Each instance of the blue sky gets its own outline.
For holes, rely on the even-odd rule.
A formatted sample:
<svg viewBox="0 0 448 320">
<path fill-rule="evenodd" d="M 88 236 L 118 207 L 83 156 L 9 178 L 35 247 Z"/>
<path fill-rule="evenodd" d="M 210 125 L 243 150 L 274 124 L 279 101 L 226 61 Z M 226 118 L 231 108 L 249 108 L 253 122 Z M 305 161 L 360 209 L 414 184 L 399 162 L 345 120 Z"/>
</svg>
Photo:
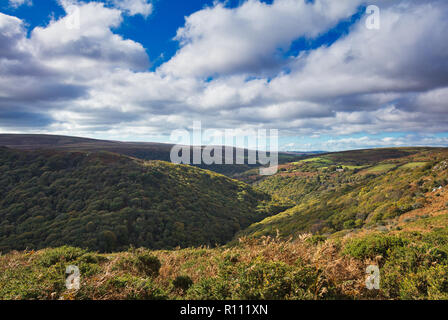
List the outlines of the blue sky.
<svg viewBox="0 0 448 320">
<path fill-rule="evenodd" d="M 0 92 L 0 132 L 52 133 L 122 140 L 168 142 L 172 130 L 191 128 L 193 121 L 201 121 L 204 128 L 246 130 L 263 129 L 279 129 L 281 150 L 339 150 L 372 147 L 422 145 L 447 146 L 448 78 L 446 29 L 448 4 L 441 0 L 411 1 L 386 1 L 276 0 L 272 1 L 126 0 L 89 1 L 63 0 L 3 0 L 0 4 Z M 381 19 L 380 28 L 373 30 L 366 28 L 366 6 L 373 3 L 378 7 Z M 80 19 L 79 28 L 67 28 L 70 6 L 77 8 Z"/>
<path fill-rule="evenodd" d="M 149 17 L 124 15 L 124 21 L 118 28 L 114 28 L 114 32 L 121 35 L 125 38 L 133 40 L 142 44 L 152 61 L 150 70 L 153 71 L 164 62 L 168 61 L 179 49 L 179 43 L 174 40 L 177 30 L 185 25 L 185 17 L 207 7 L 213 7 L 215 0 L 191 0 L 187 1 L 175 0 L 157 0 L 151 2 L 155 7 Z M 52 19 L 59 19 L 67 15 L 57 0 L 42 0 L 32 5 L 22 5 L 18 7 L 12 6 L 5 0 L 1 8 L 2 12 L 19 17 L 26 22 L 28 32 L 39 26 L 44 27 L 49 24 Z M 347 33 L 351 25 L 360 19 L 365 9 L 364 5 L 360 6 L 359 10 L 350 17 L 313 40 L 301 37 L 292 41 L 289 49 L 280 53 L 286 58 L 295 55 L 302 51 L 317 48 L 323 45 L 329 45 Z M 229 8 L 236 8 L 244 1 L 238 0 L 221 1 Z M 109 1 L 101 1 L 107 6 L 112 6 Z M 271 4 L 273 0 L 259 2 Z"/>
<path fill-rule="evenodd" d="M 201 9 L 206 6 L 212 5 L 214 1 L 202 1 L 198 0 L 182 1 L 169 0 L 161 1 L 155 1 L 156 7 L 151 15 L 146 18 L 140 15 L 131 16 L 127 15 L 124 16 L 124 21 L 119 27 L 114 29 L 115 32 L 129 39 L 139 42 L 146 48 L 148 53 L 154 61 L 152 68 L 154 68 L 166 59 L 169 59 L 178 50 L 179 46 L 173 39 L 175 37 L 177 29 L 184 25 L 184 17 Z M 53 19 L 57 19 L 64 16 L 65 12 L 56 0 L 42 0 L 38 3 L 31 6 L 23 5 L 17 8 L 12 7 L 8 3 L 4 3 L 2 7 L 2 12 L 14 15 L 25 20 L 29 25 L 28 30 L 32 30 L 35 26 L 46 26 Z M 166 58 L 165 59 L 155 60 L 162 55 Z M 111 3 L 104 1 L 107 6 Z"/>
</svg>

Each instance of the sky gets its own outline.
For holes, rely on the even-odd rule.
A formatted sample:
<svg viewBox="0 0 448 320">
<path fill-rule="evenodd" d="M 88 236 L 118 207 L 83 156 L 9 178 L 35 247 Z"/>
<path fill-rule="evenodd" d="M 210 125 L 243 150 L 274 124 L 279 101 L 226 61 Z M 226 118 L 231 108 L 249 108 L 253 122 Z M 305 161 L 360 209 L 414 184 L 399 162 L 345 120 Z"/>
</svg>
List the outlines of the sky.
<svg viewBox="0 0 448 320">
<path fill-rule="evenodd" d="M 279 129 L 279 148 L 284 151 L 341 150 L 381 147 L 410 146 L 448 146 L 448 1 L 444 0 L 230 0 L 226 1 L 174 0 L 99 0 L 91 1 L 61 0 L 0 0 L 0 133 L 45 133 L 128 141 L 168 142 L 173 130 L 192 128 L 195 121 L 201 121 L 202 128 L 243 130 Z M 376 28 L 368 27 L 373 15 L 367 9 L 371 4 L 379 8 Z"/>
</svg>

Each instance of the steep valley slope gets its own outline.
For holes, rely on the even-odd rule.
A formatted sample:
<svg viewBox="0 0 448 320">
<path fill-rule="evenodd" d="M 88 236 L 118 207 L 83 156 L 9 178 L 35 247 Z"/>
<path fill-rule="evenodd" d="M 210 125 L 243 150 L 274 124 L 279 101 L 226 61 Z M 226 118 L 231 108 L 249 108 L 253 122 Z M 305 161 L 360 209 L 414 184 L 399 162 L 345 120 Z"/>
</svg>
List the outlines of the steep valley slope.
<svg viewBox="0 0 448 320">
<path fill-rule="evenodd" d="M 212 246 L 228 242 L 238 231 L 267 216 L 269 208 L 262 205 L 269 202 L 270 196 L 243 183 L 213 172 L 184 165 L 176 165 L 161 161 L 144 161 L 108 152 L 69 152 L 45 150 L 41 151 L 22 151 L 0 148 L 0 251 L 31 249 L 69 245 L 101 251 L 113 251 L 125 249 L 131 245 L 156 249 L 205 245 Z"/>
<path fill-rule="evenodd" d="M 278 232 L 284 237 L 297 236 L 306 231 L 327 236 L 343 230 L 349 231 L 364 228 L 380 227 L 388 221 L 411 211 L 431 204 L 432 194 L 444 189 L 448 184 L 448 149 L 438 148 L 398 148 L 394 149 L 386 149 L 364 150 L 329 154 L 310 158 L 281 166 L 279 172 L 256 183 L 258 190 L 271 194 L 278 201 L 289 203 L 293 208 L 255 223 L 238 235 L 249 236 L 274 235 Z"/>
</svg>

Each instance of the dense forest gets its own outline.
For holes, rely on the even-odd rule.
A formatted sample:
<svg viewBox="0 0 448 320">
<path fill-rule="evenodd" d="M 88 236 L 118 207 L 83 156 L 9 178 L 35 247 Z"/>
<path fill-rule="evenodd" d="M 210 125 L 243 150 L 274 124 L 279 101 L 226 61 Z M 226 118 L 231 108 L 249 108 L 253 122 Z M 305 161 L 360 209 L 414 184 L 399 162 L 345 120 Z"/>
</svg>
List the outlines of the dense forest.
<svg viewBox="0 0 448 320">
<path fill-rule="evenodd" d="M 6 252 L 12 249 L 35 249 L 58 246 L 67 244 L 100 251 L 111 251 L 127 249 L 131 245 L 152 248 L 172 248 L 178 246 L 213 245 L 227 243 L 238 231 L 267 216 L 271 208 L 267 205 L 270 197 L 262 192 L 253 190 L 249 185 L 212 172 L 184 165 L 176 165 L 160 161 L 143 161 L 112 153 L 101 152 L 21 151 L 0 148 L 0 251 Z"/>
</svg>

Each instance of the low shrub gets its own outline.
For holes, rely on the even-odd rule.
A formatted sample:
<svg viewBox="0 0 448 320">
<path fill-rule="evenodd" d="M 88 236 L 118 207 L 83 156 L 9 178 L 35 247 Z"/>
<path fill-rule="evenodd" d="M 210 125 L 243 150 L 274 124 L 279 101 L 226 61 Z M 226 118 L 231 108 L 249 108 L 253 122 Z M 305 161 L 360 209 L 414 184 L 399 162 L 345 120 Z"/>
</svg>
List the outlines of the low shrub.
<svg viewBox="0 0 448 320">
<path fill-rule="evenodd" d="M 230 283 L 225 281 L 220 278 L 204 278 L 199 281 L 190 287 L 190 288 L 187 292 L 186 299 L 199 300 L 226 300 L 232 298 L 232 293 Z"/>
<path fill-rule="evenodd" d="M 343 254 L 351 256 L 358 259 L 374 258 L 379 255 L 386 257 L 391 249 L 396 247 L 400 247 L 405 245 L 409 242 L 402 238 L 396 236 L 376 235 L 378 234 L 361 238 L 353 239 L 348 242 L 345 246 L 343 250 Z"/>
<path fill-rule="evenodd" d="M 159 275 L 159 271 L 161 267 L 161 263 L 159 259 L 155 256 L 150 254 L 147 252 L 142 251 L 137 253 L 136 258 L 136 265 L 140 272 L 142 272 L 146 275 L 152 277 L 156 277 Z"/>
<path fill-rule="evenodd" d="M 129 271 L 131 269 L 135 269 L 137 272 L 149 277 L 156 277 L 159 275 L 159 271 L 161 267 L 161 263 L 159 259 L 144 249 L 140 249 L 136 250 L 133 250 L 128 253 L 128 255 L 121 257 L 116 266 L 120 269 L 125 271 Z"/>
<path fill-rule="evenodd" d="M 188 290 L 193 284 L 193 282 L 191 278 L 187 276 L 177 276 L 173 281 L 172 283 L 175 289 L 179 289 L 183 291 L 184 292 Z"/>
<path fill-rule="evenodd" d="M 88 251 L 78 248 L 66 246 L 55 248 L 56 249 L 50 249 L 43 251 L 39 258 L 39 264 L 45 267 L 49 267 L 56 264 L 60 262 L 69 262 L 73 261 L 86 254 Z"/>
</svg>

